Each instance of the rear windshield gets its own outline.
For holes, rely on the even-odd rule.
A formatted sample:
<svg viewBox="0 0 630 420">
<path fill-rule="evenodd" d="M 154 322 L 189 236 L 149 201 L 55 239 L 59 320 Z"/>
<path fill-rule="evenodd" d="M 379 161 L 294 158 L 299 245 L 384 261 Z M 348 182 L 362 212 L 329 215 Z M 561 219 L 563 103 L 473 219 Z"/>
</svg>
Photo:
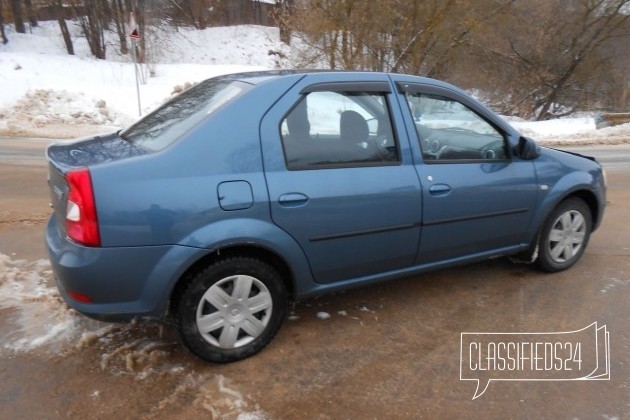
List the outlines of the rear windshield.
<svg viewBox="0 0 630 420">
<path fill-rule="evenodd" d="M 139 147 L 153 151 L 161 150 L 174 142 L 186 132 L 216 110 L 252 86 L 239 81 L 220 79 L 207 80 L 185 91 L 121 132 L 122 138 Z"/>
</svg>

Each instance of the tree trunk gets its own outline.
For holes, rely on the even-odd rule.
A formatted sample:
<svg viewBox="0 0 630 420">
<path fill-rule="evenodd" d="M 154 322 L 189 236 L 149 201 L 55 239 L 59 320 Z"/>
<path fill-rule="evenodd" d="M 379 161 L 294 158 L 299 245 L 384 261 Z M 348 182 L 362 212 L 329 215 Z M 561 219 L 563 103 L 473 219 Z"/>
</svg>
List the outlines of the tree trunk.
<svg viewBox="0 0 630 420">
<path fill-rule="evenodd" d="M 99 59 L 105 59 L 105 51 L 104 36 L 102 22 L 102 13 L 99 0 L 86 0 L 84 3 L 85 11 L 84 15 L 79 14 L 78 18 L 83 32 L 87 40 L 92 55 Z"/>
<path fill-rule="evenodd" d="M 125 11 L 124 5 L 122 0 L 116 0 L 114 6 L 114 11 L 113 15 L 115 20 L 116 30 L 119 38 L 120 44 L 121 54 L 127 54 L 129 51 L 127 42 L 127 38 L 125 22 L 125 18 L 127 14 Z"/>
<path fill-rule="evenodd" d="M 192 0 L 190 3 L 190 14 L 195 27 L 200 30 L 204 30 L 206 28 L 208 19 L 207 16 L 207 5 L 205 0 Z"/>
<path fill-rule="evenodd" d="M 23 19 L 23 14 L 20 0 L 10 0 L 10 6 L 13 17 L 16 32 L 21 33 L 26 33 L 25 27 Z"/>
<path fill-rule="evenodd" d="M 38 25 L 37 17 L 32 4 L 32 0 L 25 0 L 24 3 L 26 7 L 27 16 L 31 27 L 37 27 Z"/>
<path fill-rule="evenodd" d="M 58 21 L 66 47 L 67 51 L 69 55 L 75 55 L 74 51 L 73 44 L 67 25 L 64 17 L 60 17 L 59 16 Z"/>
<path fill-rule="evenodd" d="M 294 0 L 283 0 L 280 4 L 279 16 L 277 19 L 279 27 L 280 36 L 280 40 L 290 46 L 292 32 L 289 23 L 289 19 L 293 12 L 294 4 Z"/>
<path fill-rule="evenodd" d="M 139 50 L 138 63 L 144 63 L 145 61 L 146 44 L 145 21 L 145 10 L 146 12 L 145 4 L 145 0 L 137 0 L 138 9 L 136 14 L 136 18 L 138 26 L 138 30 L 141 37 L 139 40 Z"/>
<path fill-rule="evenodd" d="M 63 0 L 58 0 L 55 4 L 55 10 L 57 18 L 67 51 L 69 55 L 74 55 L 73 43 L 66 23 L 65 18 L 63 6 Z"/>
<path fill-rule="evenodd" d="M 3 7 L 4 7 L 3 0 L 0 0 L 0 34 L 2 42 L 2 44 L 6 44 L 8 43 L 8 39 L 6 36 L 4 24 Z"/>
<path fill-rule="evenodd" d="M 257 25 L 260 25 L 262 21 L 262 7 L 259 0 L 252 0 L 251 3 L 252 12 L 253 18 L 253 23 Z"/>
<path fill-rule="evenodd" d="M 112 9 L 109 0 L 101 0 L 98 6 L 100 15 L 101 24 L 104 30 L 108 30 L 110 29 L 109 25 L 112 20 Z"/>
</svg>

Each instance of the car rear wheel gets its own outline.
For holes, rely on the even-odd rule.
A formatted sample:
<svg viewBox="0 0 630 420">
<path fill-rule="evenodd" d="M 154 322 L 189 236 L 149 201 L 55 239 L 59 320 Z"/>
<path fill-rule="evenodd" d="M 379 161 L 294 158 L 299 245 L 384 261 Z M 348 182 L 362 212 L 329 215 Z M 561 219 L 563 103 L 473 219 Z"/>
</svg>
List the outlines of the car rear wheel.
<svg viewBox="0 0 630 420">
<path fill-rule="evenodd" d="M 539 251 L 538 264 L 541 269 L 548 272 L 555 272 L 564 270 L 570 267 L 580 259 L 588 243 L 592 227 L 591 211 L 583 200 L 576 198 L 569 198 L 560 204 L 551 214 L 543 227 L 539 242 Z"/>
<path fill-rule="evenodd" d="M 175 308 L 175 318 L 182 342 L 193 354 L 208 361 L 222 363 L 232 362 L 246 358 L 258 352 L 270 342 L 277 332 L 285 316 L 287 304 L 287 297 L 282 278 L 273 267 L 259 260 L 245 257 L 231 257 L 214 263 L 191 279 L 183 291 Z"/>
</svg>

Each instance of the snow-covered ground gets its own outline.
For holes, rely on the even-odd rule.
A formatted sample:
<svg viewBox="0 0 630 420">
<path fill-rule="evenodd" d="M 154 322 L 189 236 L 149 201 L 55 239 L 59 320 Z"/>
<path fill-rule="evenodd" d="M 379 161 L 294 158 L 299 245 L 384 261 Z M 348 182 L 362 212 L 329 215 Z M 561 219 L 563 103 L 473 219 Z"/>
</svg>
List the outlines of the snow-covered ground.
<svg viewBox="0 0 630 420">
<path fill-rule="evenodd" d="M 76 56 L 67 55 L 56 22 L 44 22 L 30 34 L 16 34 L 8 27 L 9 44 L 0 47 L 0 135 L 28 135 L 53 138 L 72 137 L 125 127 L 139 117 L 134 68 L 129 55 L 121 55 L 117 49 L 114 33 L 107 33 L 107 60 L 96 60 L 90 54 L 86 40 L 80 36 L 78 27 L 71 26 Z M 143 115 L 179 91 L 184 86 L 213 76 L 235 72 L 294 67 L 296 52 L 280 41 L 278 28 L 246 25 L 224 28 L 209 28 L 203 31 L 192 29 L 153 28 L 152 65 L 141 70 L 147 74 L 146 83 L 140 85 L 140 108 Z M 630 143 L 630 124 L 598 130 L 592 117 L 581 117 L 539 122 L 521 121 L 517 119 L 510 121 L 521 132 L 544 143 Z"/>
<path fill-rule="evenodd" d="M 72 27 L 76 56 L 67 55 L 56 22 L 44 22 L 30 34 L 8 33 L 9 43 L 0 47 L 0 134 L 33 134 L 46 137 L 74 137 L 84 131 L 104 130 L 128 125 L 139 116 L 135 79 L 135 70 L 129 55 L 122 56 L 115 49 L 113 34 L 109 34 L 108 60 L 98 60 L 91 57 L 85 39 L 78 36 L 78 28 Z M 237 72 L 270 69 L 287 66 L 288 46 L 280 42 L 277 28 L 244 25 L 224 28 L 209 28 L 203 31 L 191 29 L 162 29 L 156 31 L 161 48 L 154 48 L 157 64 L 151 69 L 146 67 L 142 70 L 148 75 L 152 69 L 155 75 L 146 78 L 146 84 L 140 84 L 140 101 L 143 115 L 157 106 L 186 84 L 192 84 L 213 76 Z"/>
<path fill-rule="evenodd" d="M 615 144 L 630 143 L 630 123 L 617 126 L 600 129 L 596 129 L 594 117 L 582 117 L 580 118 L 567 118 L 544 121 L 510 121 L 510 124 L 522 133 L 522 134 L 533 138 L 544 144 L 554 144 L 558 145 L 569 144 Z"/>
</svg>

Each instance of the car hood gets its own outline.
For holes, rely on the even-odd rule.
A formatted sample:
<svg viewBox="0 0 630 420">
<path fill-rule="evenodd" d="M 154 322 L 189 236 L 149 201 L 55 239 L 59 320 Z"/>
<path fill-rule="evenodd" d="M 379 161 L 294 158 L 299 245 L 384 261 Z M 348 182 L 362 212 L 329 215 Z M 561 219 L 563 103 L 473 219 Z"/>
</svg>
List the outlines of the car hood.
<svg viewBox="0 0 630 420">
<path fill-rule="evenodd" d="M 549 148 L 550 150 L 554 150 L 560 152 L 565 153 L 583 158 L 596 162 L 598 161 L 595 158 L 595 157 L 584 155 L 578 153 L 565 150 L 557 149 L 553 148 Z"/>
</svg>

